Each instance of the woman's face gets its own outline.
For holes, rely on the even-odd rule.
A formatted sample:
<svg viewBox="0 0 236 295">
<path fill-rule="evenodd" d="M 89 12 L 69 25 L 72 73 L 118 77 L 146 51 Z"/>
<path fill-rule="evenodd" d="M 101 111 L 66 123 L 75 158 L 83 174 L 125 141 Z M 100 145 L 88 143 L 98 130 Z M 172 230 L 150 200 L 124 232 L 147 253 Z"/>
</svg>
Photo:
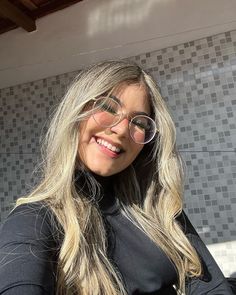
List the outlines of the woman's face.
<svg viewBox="0 0 236 295">
<path fill-rule="evenodd" d="M 129 133 L 129 122 L 126 117 L 116 125 L 112 127 L 103 127 L 97 124 L 92 115 L 85 121 L 81 122 L 79 129 L 80 134 L 78 150 L 78 155 L 80 159 L 89 170 L 98 175 L 103 176 L 111 176 L 125 169 L 133 162 L 145 145 L 136 143 L 133 141 Z M 114 96 L 119 100 L 125 113 L 130 115 L 131 114 L 140 112 L 144 112 L 148 115 L 150 115 L 150 105 L 144 85 L 134 84 L 132 85 L 124 85 L 112 94 Z M 109 145 L 110 149 L 106 148 L 107 143 L 111 144 L 113 149 L 117 148 L 121 150 L 121 152 L 112 151 Z"/>
</svg>

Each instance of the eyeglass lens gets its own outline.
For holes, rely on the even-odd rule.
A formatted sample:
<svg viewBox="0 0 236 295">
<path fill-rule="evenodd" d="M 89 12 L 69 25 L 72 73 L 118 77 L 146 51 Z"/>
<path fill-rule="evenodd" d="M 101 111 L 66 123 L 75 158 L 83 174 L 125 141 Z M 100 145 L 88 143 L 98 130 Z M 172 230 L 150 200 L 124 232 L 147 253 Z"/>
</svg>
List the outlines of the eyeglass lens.
<svg viewBox="0 0 236 295">
<path fill-rule="evenodd" d="M 122 116 L 122 108 L 120 104 L 113 99 L 109 97 L 101 97 L 96 100 L 93 106 L 93 116 L 95 121 L 100 125 L 104 127 L 111 127 L 117 124 L 120 120 Z M 130 120 L 129 127 L 130 134 L 133 140 L 137 143 L 146 143 L 150 141 L 155 135 L 156 131 L 156 127 L 155 123 L 151 118 L 144 115 L 137 115 Z"/>
</svg>

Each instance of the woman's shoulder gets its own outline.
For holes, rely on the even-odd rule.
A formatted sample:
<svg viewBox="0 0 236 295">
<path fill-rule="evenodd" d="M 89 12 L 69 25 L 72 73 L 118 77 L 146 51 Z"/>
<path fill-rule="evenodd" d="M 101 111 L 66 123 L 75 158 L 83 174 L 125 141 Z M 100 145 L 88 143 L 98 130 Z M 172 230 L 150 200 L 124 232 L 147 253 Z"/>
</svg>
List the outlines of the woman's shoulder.
<svg viewBox="0 0 236 295">
<path fill-rule="evenodd" d="M 9 216 L 20 214 L 36 214 L 34 213 L 44 214 L 46 210 L 50 209 L 49 208 L 44 202 L 40 201 L 36 202 L 29 202 L 18 205 L 17 204 L 14 208 L 10 213 Z"/>
<path fill-rule="evenodd" d="M 41 202 L 35 202 L 33 203 L 27 203 L 16 206 L 10 213 L 6 219 L 3 223 L 0 229 L 1 241 L 5 240 L 13 238 L 13 237 L 19 239 L 19 240 L 31 238 L 44 239 L 51 238 L 55 236 L 56 230 L 56 220 L 54 215 L 49 207 L 45 204 Z"/>
<path fill-rule="evenodd" d="M 29 220 L 42 221 L 45 223 L 50 223 L 49 221 L 52 216 L 53 216 L 52 211 L 45 203 L 41 202 L 34 202 L 30 203 L 26 203 L 18 205 L 12 210 L 8 216 L 3 224 L 10 220 L 19 221 Z"/>
<path fill-rule="evenodd" d="M 190 235 L 198 235 L 195 229 L 190 221 L 188 217 L 184 211 L 184 209 L 180 214 L 176 219 L 176 220 L 181 227 L 183 231 L 187 236 Z"/>
<path fill-rule="evenodd" d="M 38 294 L 54 294 L 54 287 L 56 266 L 59 248 L 59 244 L 55 238 L 52 214 L 50 208 L 42 203 L 27 203 L 15 207 L 4 221 L 0 229 L 0 294 L 11 292 L 8 294 L 32 294 L 36 292 Z"/>
</svg>

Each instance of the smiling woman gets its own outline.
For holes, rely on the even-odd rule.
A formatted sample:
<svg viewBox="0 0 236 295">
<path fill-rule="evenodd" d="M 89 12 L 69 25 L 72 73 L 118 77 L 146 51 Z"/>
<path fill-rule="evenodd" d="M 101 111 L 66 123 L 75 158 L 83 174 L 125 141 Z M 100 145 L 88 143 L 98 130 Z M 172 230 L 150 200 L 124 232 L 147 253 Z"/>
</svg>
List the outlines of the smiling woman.
<svg viewBox="0 0 236 295">
<path fill-rule="evenodd" d="M 144 133 L 144 129 L 140 127 L 135 128 L 141 131 L 132 131 L 135 127 L 132 126 L 138 121 L 133 119 L 129 128 L 129 118 L 121 118 L 121 105 L 125 109 L 127 113 L 132 114 L 141 112 L 146 114 L 150 113 L 150 104 L 147 91 L 144 85 L 134 84 L 129 85 L 123 84 L 118 93 L 115 92 L 109 100 L 106 97 L 104 102 L 98 101 L 99 107 L 95 107 L 94 115 L 89 117 L 88 119 L 80 124 L 79 131 L 79 146 L 78 151 L 80 159 L 89 170 L 101 176 L 110 176 L 119 172 L 125 169 L 133 162 L 144 146 L 144 144 L 140 143 Z M 119 103 L 115 102 L 113 97 L 119 97 Z M 135 142 L 131 137 L 131 133 L 135 139 L 139 139 L 139 142 Z M 104 105 L 106 106 L 104 111 Z"/>
<path fill-rule="evenodd" d="M 55 113 L 45 139 L 43 162 L 44 168 L 41 181 L 29 196 L 18 199 L 16 206 L 5 222 L 0 233 L 0 295 L 25 294 L 94 295 L 183 294 L 199 295 L 208 294 L 232 294 L 227 283 L 220 270 L 183 211 L 183 166 L 175 144 L 175 126 L 153 79 L 137 65 L 126 61 L 107 61 L 92 66 L 81 72 L 72 84 Z"/>
</svg>

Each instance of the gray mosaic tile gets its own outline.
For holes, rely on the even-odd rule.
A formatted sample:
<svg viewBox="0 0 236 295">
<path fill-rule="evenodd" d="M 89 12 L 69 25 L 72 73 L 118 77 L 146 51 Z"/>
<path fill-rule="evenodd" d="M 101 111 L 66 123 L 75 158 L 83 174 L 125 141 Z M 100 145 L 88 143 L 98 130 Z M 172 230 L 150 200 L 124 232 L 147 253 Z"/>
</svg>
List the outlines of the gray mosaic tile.
<svg viewBox="0 0 236 295">
<path fill-rule="evenodd" d="M 236 180 L 236 161 L 231 152 L 226 153 L 218 152 L 200 152 L 196 153 L 188 152 L 182 152 L 181 154 L 186 164 L 185 204 L 186 213 L 190 216 L 193 223 L 201 236 L 206 243 L 209 244 L 227 241 L 232 241 L 236 240 L 235 224 L 236 208 L 235 192 Z"/>
<path fill-rule="evenodd" d="M 36 175 L 32 177 L 32 174 L 35 169 L 40 157 L 38 154 L 26 153 L 22 154 L 16 153 L 5 153 L 7 154 L 0 153 L 0 177 L 1 181 L 0 186 L 0 222 L 4 220 L 11 209 L 12 209 L 15 202 L 18 197 L 25 195 L 31 191 L 33 187 L 37 184 L 37 180 Z"/>
</svg>

